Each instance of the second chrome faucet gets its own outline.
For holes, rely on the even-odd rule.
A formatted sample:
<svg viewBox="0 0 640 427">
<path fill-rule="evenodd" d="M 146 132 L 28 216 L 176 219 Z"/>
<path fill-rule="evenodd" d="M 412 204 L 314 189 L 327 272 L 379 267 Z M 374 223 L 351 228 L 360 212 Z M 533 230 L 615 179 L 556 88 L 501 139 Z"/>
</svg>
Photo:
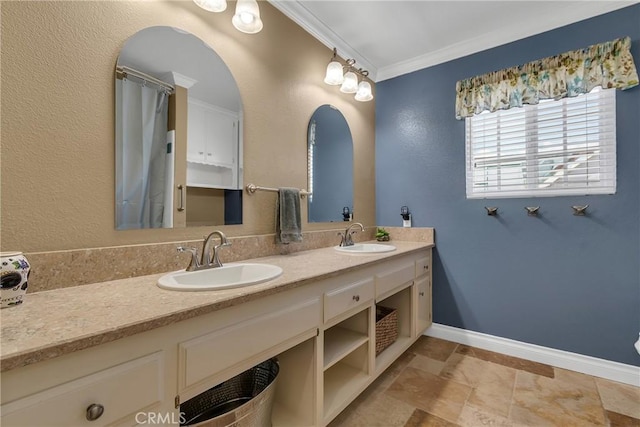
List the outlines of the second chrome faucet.
<svg viewBox="0 0 640 427">
<path fill-rule="evenodd" d="M 178 252 L 191 252 L 191 261 L 185 271 L 194 271 L 218 267 L 222 267 L 222 264 L 219 258 L 219 248 L 232 245 L 228 242 L 224 233 L 216 229 L 204 238 L 202 253 L 200 259 L 198 259 L 198 250 L 194 247 L 177 247 Z M 220 237 L 220 244 L 211 246 L 214 236 Z"/>
<path fill-rule="evenodd" d="M 355 232 L 355 230 L 353 231 L 350 230 L 355 226 L 359 226 L 360 227 L 360 231 L 364 231 L 364 226 L 360 223 L 357 222 L 352 224 L 347 227 L 344 233 L 340 232 L 337 234 L 342 237 L 341 238 L 340 247 L 351 246 L 355 245 L 354 244 L 352 237 L 352 236 Z"/>
</svg>

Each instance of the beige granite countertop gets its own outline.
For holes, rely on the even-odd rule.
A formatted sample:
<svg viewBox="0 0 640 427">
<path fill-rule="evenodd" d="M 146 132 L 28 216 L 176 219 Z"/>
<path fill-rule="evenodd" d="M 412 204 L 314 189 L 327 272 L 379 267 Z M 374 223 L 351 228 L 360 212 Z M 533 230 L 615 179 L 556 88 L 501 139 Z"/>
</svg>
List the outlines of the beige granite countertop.
<svg viewBox="0 0 640 427">
<path fill-rule="evenodd" d="M 19 306 L 7 308 L 0 311 L 0 359 L 2 372 L 108 342 L 198 316 L 265 296 L 302 286 L 320 279 L 331 277 L 380 260 L 391 258 L 433 246 L 424 242 L 393 241 L 396 251 L 379 254 L 363 255 L 340 254 L 331 247 L 267 257 L 250 259 L 244 261 L 267 263 L 279 266 L 283 269 L 283 274 L 274 280 L 242 288 L 215 291 L 181 292 L 161 289 L 155 283 L 164 274 L 157 274 L 27 294 L 24 303 Z"/>
</svg>

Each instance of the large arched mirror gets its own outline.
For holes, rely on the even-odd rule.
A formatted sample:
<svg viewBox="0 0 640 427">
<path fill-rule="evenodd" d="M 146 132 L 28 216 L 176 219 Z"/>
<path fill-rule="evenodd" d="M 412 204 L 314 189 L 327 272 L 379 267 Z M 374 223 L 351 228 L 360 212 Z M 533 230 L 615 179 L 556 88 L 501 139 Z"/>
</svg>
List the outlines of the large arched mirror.
<svg viewBox="0 0 640 427">
<path fill-rule="evenodd" d="M 346 120 L 338 109 L 330 105 L 322 105 L 314 113 L 309 121 L 307 142 L 308 152 L 308 186 L 312 194 L 308 199 L 308 222 L 327 222 L 348 221 L 353 219 L 353 145 L 351 133 Z"/>
<path fill-rule="evenodd" d="M 140 31 L 127 40 L 119 55 L 116 67 L 116 229 L 161 228 L 238 224 L 242 223 L 242 125 L 243 115 L 239 89 L 229 69 L 215 51 L 197 37 L 177 28 L 167 27 L 150 27 Z"/>
</svg>

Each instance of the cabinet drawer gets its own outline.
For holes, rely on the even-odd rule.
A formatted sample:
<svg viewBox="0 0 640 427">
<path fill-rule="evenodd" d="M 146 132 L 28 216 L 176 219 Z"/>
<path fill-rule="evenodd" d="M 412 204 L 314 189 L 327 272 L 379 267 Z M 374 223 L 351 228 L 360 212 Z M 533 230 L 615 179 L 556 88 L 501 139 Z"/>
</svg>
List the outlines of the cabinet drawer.
<svg viewBox="0 0 640 427">
<path fill-rule="evenodd" d="M 164 393 L 164 357 L 162 351 L 124 363 L 46 390 L 1 406 L 2 426 L 36 426 L 40 425 L 55 426 L 90 426 L 105 425 L 120 420 L 124 417 L 131 416 L 130 426 L 136 424 L 134 418 L 136 412 L 162 401 Z M 104 407 L 104 413 L 96 421 L 88 421 L 86 411 L 91 404 L 98 404 Z"/>
<path fill-rule="evenodd" d="M 375 282 L 376 292 L 376 297 L 380 296 L 392 290 L 401 285 L 411 281 L 414 279 L 415 269 L 414 263 L 410 263 L 398 267 L 388 271 L 376 274 Z"/>
<path fill-rule="evenodd" d="M 319 326 L 320 320 L 320 303 L 319 298 L 314 298 L 272 313 L 255 317 L 231 326 L 179 344 L 179 386 L 181 390 L 196 384 L 200 381 L 223 370 L 232 366 L 240 361 L 247 359 L 284 342 L 308 330 Z"/>
<path fill-rule="evenodd" d="M 340 314 L 345 312 L 357 306 L 362 305 L 372 300 L 374 296 L 374 278 L 370 278 L 330 291 L 324 294 L 324 321 L 326 322 Z"/>
<path fill-rule="evenodd" d="M 415 261 L 415 276 L 417 277 L 428 274 L 429 273 L 431 268 L 430 264 L 430 256 L 426 256 Z"/>
</svg>

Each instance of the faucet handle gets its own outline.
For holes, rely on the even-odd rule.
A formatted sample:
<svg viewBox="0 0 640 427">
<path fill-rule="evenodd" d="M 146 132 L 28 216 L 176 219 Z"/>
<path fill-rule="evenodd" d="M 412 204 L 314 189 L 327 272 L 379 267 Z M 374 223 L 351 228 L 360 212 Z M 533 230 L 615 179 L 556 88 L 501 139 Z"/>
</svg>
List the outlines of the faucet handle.
<svg viewBox="0 0 640 427">
<path fill-rule="evenodd" d="M 197 248 L 193 247 L 187 247 L 179 246 L 175 249 L 177 249 L 177 252 L 181 253 L 186 252 L 197 253 Z"/>
<path fill-rule="evenodd" d="M 196 269 L 200 266 L 200 264 L 198 260 L 197 253 L 198 251 L 196 247 L 188 247 L 178 246 L 177 248 L 177 252 L 182 253 L 187 252 L 191 253 L 191 259 L 189 264 L 187 268 L 185 269 L 188 271 L 192 271 Z"/>
</svg>

